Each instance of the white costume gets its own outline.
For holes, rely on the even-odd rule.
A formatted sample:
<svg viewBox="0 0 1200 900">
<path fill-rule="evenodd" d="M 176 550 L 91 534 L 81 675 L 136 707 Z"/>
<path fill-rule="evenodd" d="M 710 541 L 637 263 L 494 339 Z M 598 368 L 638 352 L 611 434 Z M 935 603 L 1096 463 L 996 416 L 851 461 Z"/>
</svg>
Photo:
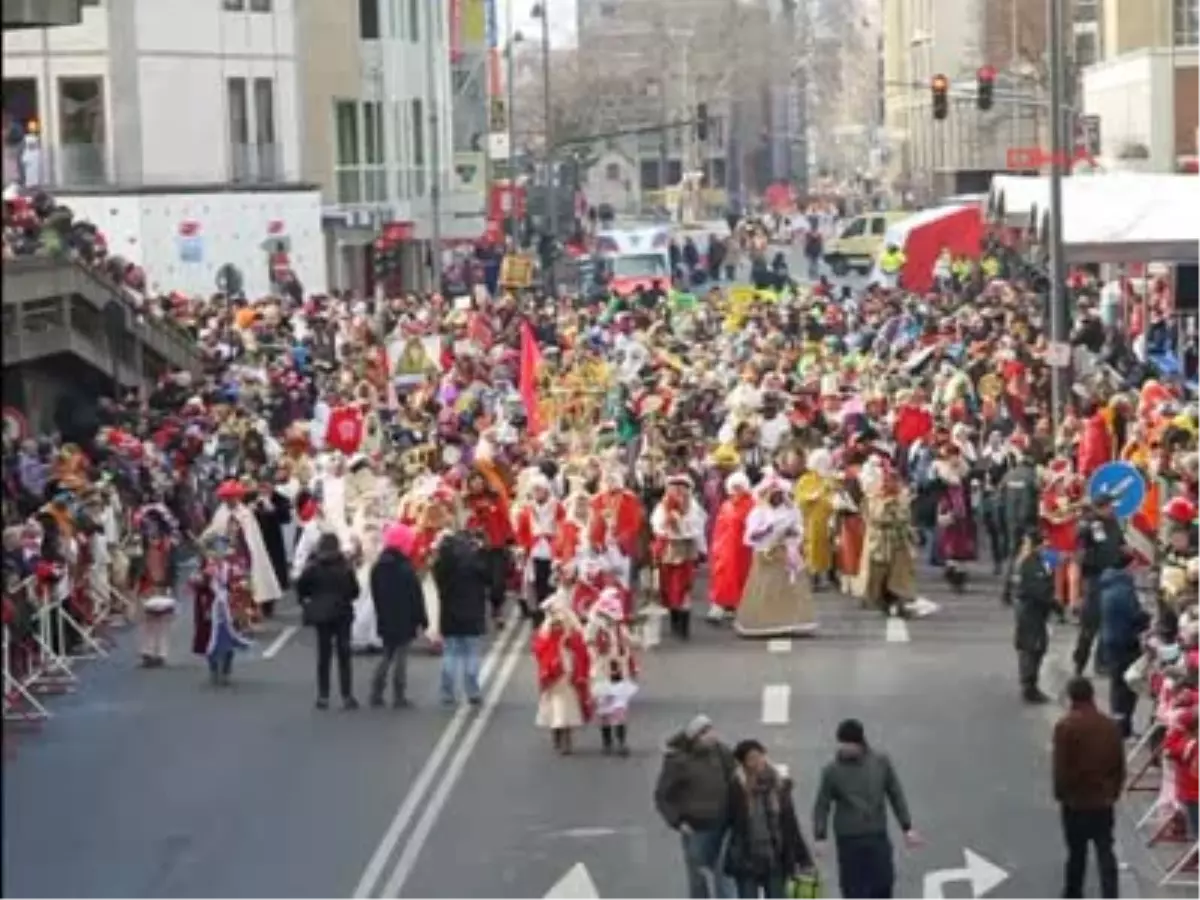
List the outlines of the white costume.
<svg viewBox="0 0 1200 900">
<path fill-rule="evenodd" d="M 256 518 L 252 510 L 244 504 L 238 503 L 235 509 L 223 502 L 218 507 L 209 526 L 202 535 L 202 539 L 211 535 L 228 535 L 231 518 L 239 525 L 250 554 L 250 581 L 254 602 L 259 605 L 280 600 L 283 594 Z"/>
</svg>

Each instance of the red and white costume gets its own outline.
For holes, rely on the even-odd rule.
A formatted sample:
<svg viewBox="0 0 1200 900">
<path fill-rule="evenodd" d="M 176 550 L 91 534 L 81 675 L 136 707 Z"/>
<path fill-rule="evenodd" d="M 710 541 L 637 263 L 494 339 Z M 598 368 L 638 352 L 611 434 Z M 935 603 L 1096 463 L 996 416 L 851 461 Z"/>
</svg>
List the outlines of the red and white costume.
<svg viewBox="0 0 1200 900">
<path fill-rule="evenodd" d="M 590 686 L 590 660 L 584 629 L 580 621 L 570 609 L 560 593 L 556 593 L 543 604 L 545 619 L 533 637 L 532 650 L 537 669 L 539 697 L 536 718 L 537 727 L 554 731 L 556 746 L 560 751 L 570 752 L 569 732 L 590 720 L 593 709 Z"/>
<path fill-rule="evenodd" d="M 630 701 L 637 690 L 636 680 L 640 672 L 635 653 L 635 642 L 629 631 L 624 612 L 622 599 L 615 590 L 605 590 L 587 617 L 586 636 L 591 656 L 592 694 L 596 703 L 596 713 L 601 726 L 623 725 L 626 720 Z"/>
<path fill-rule="evenodd" d="M 1079 496 L 1075 477 L 1071 473 L 1069 461 L 1061 457 L 1052 460 L 1047 469 L 1039 506 L 1040 524 L 1047 548 L 1055 553 L 1055 587 L 1056 599 L 1065 605 L 1074 605 L 1077 600 L 1077 579 L 1074 575 L 1074 557 L 1077 539 Z"/>
<path fill-rule="evenodd" d="M 554 562 L 554 540 L 565 518 L 564 506 L 551 494 L 549 481 L 538 472 L 529 485 L 529 498 L 518 509 L 514 518 L 515 539 L 519 555 L 518 562 L 522 596 L 532 591 L 535 605 L 540 605 L 549 595 Z"/>
<path fill-rule="evenodd" d="M 687 476 L 673 476 L 667 480 L 667 493 L 651 515 L 651 528 L 654 540 L 654 554 L 659 566 L 659 583 L 661 600 L 668 609 L 678 611 L 690 609 L 691 594 L 695 579 L 699 557 L 706 553 L 705 536 L 706 517 L 700 503 L 692 496 L 691 481 Z"/>
<path fill-rule="evenodd" d="M 592 501 L 593 520 L 591 537 L 593 545 L 613 546 L 631 563 L 636 560 L 644 522 L 644 512 L 641 503 L 636 494 L 625 487 L 623 476 L 618 472 L 609 472 L 604 477 L 604 489 Z M 621 581 L 628 587 L 630 580 L 628 565 Z"/>
<path fill-rule="evenodd" d="M 718 620 L 737 610 L 748 578 L 754 554 L 745 541 L 746 521 L 755 504 L 749 480 L 744 473 L 736 472 L 726 478 L 725 485 L 727 495 L 718 512 L 712 538 L 709 587 L 710 601 L 709 618 Z"/>
</svg>

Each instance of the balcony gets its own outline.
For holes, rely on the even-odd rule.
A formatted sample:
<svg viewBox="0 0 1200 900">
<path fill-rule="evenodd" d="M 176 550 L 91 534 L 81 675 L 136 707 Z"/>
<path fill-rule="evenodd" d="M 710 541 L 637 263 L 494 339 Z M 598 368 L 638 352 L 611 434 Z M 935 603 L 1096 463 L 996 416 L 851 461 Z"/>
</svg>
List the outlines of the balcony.
<svg viewBox="0 0 1200 900">
<path fill-rule="evenodd" d="M 3 30 L 29 29 L 77 25 L 81 23 L 84 7 L 98 5 L 99 0 L 3 0 Z"/>
<path fill-rule="evenodd" d="M 233 144 L 230 148 L 230 181 L 235 184 L 275 184 L 285 182 L 282 149 L 280 144 Z"/>
</svg>

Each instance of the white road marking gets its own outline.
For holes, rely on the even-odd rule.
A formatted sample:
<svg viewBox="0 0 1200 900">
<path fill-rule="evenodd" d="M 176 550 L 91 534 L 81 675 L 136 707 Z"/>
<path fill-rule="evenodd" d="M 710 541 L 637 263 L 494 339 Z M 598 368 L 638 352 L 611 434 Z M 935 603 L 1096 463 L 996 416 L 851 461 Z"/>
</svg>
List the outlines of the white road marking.
<svg viewBox="0 0 1200 900">
<path fill-rule="evenodd" d="M 291 625 L 284 628 L 282 632 L 263 650 L 261 655 L 263 659 L 270 659 L 276 656 L 286 644 L 299 630 L 299 626 L 295 625 Z"/>
<path fill-rule="evenodd" d="M 762 696 L 762 718 L 763 724 L 772 725 L 786 725 L 790 719 L 790 702 L 791 686 L 786 684 L 764 685 Z"/>
<path fill-rule="evenodd" d="M 548 898 L 556 898 L 556 900 L 596 900 L 601 896 L 585 865 L 581 862 L 574 865 L 543 897 Z"/>
<path fill-rule="evenodd" d="M 890 643 L 905 643 L 910 642 L 910 635 L 907 623 L 903 618 L 897 617 L 891 617 L 887 619 L 886 630 L 886 641 Z"/>
<path fill-rule="evenodd" d="M 440 738 L 398 809 L 396 814 L 367 865 L 353 894 L 353 898 L 365 898 L 373 896 L 375 887 L 383 874 L 386 866 L 432 785 L 434 780 L 462 731 L 471 710 L 461 705 L 447 724 Z M 520 630 L 513 625 L 517 617 L 514 611 L 501 635 L 493 642 L 482 664 L 480 675 L 481 688 L 486 690 L 503 652 L 510 646 Z"/>
<path fill-rule="evenodd" d="M 777 639 L 772 639 L 767 642 L 767 648 L 769 653 L 776 654 L 785 654 L 791 652 L 793 645 L 792 639 L 786 638 L 779 638 Z"/>
<path fill-rule="evenodd" d="M 483 705 L 446 768 L 442 778 L 405 843 L 404 849 L 380 895 L 385 898 L 400 897 L 402 888 L 414 869 L 420 854 L 466 764 L 480 740 L 518 663 L 523 656 L 521 652 L 508 652 L 495 678 L 489 687 Z M 516 638 L 509 650 L 515 651 L 523 645 L 529 633 L 529 622 L 522 622 L 516 631 Z"/>
</svg>

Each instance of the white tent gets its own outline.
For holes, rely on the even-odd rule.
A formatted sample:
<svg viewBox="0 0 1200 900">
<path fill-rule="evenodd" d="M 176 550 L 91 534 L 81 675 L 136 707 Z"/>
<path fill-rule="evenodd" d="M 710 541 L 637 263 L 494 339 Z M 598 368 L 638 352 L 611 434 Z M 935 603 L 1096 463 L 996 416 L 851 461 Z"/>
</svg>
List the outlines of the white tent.
<svg viewBox="0 0 1200 900">
<path fill-rule="evenodd" d="M 997 175 L 992 178 L 987 201 L 986 214 L 989 219 L 1014 227 L 1029 227 L 1031 223 L 1030 217 L 1034 207 L 1048 192 L 1047 179 L 1039 176 Z"/>
<path fill-rule="evenodd" d="M 1200 238 L 1200 177 L 1187 175 L 1119 174 L 1115 175 L 1067 178 L 1063 182 L 1063 236 L 1067 262 L 1131 263 L 1135 262 L 1196 263 Z M 1044 196 L 1034 202 L 1032 212 L 1040 240 L 1048 238 L 1048 182 Z"/>
</svg>

